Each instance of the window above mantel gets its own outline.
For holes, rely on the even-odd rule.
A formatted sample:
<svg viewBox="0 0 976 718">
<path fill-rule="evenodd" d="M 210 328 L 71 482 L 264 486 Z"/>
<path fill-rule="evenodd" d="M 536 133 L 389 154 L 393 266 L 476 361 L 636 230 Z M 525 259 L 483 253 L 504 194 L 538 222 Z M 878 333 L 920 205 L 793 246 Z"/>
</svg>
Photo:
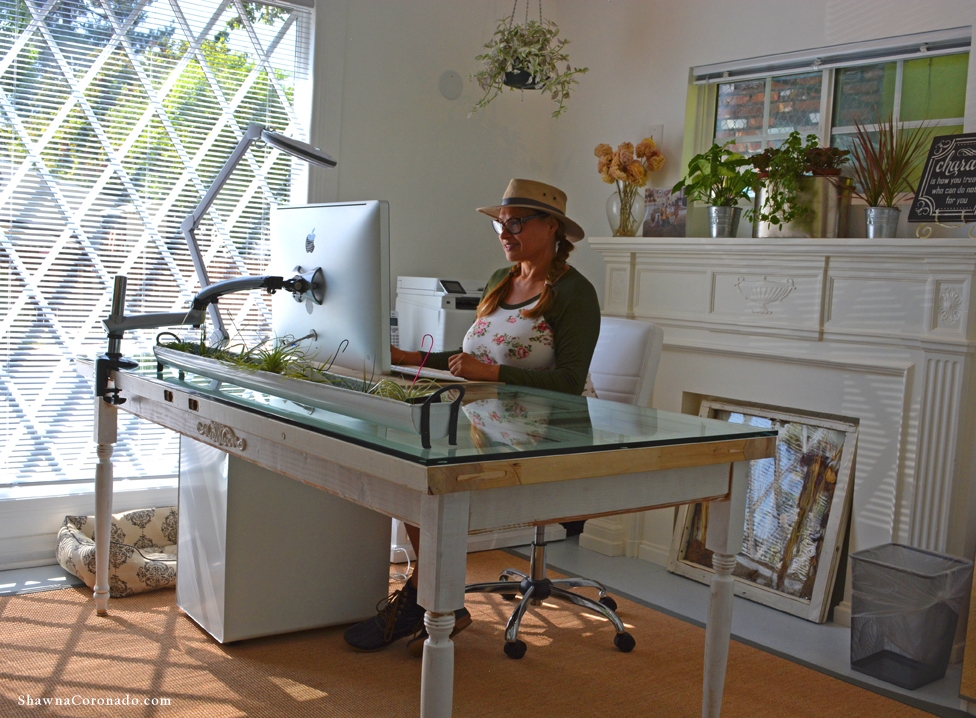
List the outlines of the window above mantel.
<svg viewBox="0 0 976 718">
<path fill-rule="evenodd" d="M 846 67 L 850 67 L 964 52 L 968 52 L 971 45 L 972 26 L 964 26 L 955 28 L 810 49 L 700 66 L 691 69 L 695 84 L 728 82 L 759 78 L 769 75 L 792 74 Z"/>
</svg>

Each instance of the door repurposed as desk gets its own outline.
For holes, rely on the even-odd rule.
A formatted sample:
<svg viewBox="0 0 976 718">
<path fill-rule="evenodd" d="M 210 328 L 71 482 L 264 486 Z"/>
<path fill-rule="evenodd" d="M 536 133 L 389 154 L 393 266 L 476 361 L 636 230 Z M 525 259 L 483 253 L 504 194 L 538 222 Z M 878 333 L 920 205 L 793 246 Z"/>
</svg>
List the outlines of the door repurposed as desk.
<svg viewBox="0 0 976 718">
<path fill-rule="evenodd" d="M 421 527 L 419 602 L 427 609 L 421 689 L 421 717 L 440 718 L 452 715 L 454 610 L 463 606 L 467 534 L 635 511 L 696 501 L 710 501 L 709 545 L 715 570 L 706 633 L 703 716 L 719 716 L 731 625 L 732 595 L 731 570 L 742 538 L 747 461 L 772 456 L 776 433 L 702 418 L 510 386 L 468 386 L 455 447 L 442 440 L 425 450 L 419 436 L 353 417 L 305 407 L 237 387 L 169 373 L 115 373 L 114 382 L 127 402 L 121 408 L 288 478 Z M 99 401 L 96 409 L 100 464 L 96 475 L 97 511 L 106 517 L 111 511 L 111 445 L 114 441 L 114 407 Z M 96 577 L 96 607 L 103 612 L 108 606 L 106 567 L 101 562 L 104 584 Z"/>
</svg>

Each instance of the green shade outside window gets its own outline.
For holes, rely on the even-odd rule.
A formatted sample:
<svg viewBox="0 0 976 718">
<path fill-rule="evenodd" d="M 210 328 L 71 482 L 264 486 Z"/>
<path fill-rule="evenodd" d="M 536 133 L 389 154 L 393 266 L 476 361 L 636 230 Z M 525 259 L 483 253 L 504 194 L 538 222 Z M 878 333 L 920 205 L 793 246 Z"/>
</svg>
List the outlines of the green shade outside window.
<svg viewBox="0 0 976 718">
<path fill-rule="evenodd" d="M 964 117 L 965 103 L 969 58 L 969 53 L 964 53 L 905 61 L 902 87 L 901 120 L 906 122 L 912 121 Z"/>
</svg>

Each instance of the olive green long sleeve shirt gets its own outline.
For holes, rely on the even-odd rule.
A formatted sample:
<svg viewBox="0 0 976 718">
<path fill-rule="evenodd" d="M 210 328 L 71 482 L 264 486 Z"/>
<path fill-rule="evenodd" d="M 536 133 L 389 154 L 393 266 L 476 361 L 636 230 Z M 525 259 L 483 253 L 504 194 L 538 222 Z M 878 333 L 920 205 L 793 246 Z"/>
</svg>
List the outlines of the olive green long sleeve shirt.
<svg viewBox="0 0 976 718">
<path fill-rule="evenodd" d="M 538 388 L 579 395 L 583 392 L 590 363 L 599 336 L 600 326 L 600 310 L 596 291 L 590 282 L 574 268 L 570 267 L 554 284 L 555 298 L 551 307 L 542 317 L 552 327 L 555 368 L 546 370 L 527 369 L 504 365 L 499 366 L 499 380 L 505 383 Z M 425 365 L 437 369 L 448 370 L 448 358 L 463 351 L 459 348 L 452 351 L 431 353 Z M 495 272 L 489 280 L 483 293 L 484 297 L 506 277 L 510 269 L 505 267 Z"/>
</svg>

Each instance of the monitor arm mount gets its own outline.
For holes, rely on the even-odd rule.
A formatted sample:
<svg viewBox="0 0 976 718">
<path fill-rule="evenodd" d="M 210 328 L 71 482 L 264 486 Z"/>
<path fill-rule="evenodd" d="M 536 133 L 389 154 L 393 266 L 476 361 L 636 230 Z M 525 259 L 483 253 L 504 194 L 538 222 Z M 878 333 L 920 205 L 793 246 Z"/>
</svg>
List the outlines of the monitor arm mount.
<svg viewBox="0 0 976 718">
<path fill-rule="evenodd" d="M 184 325 L 199 327 L 205 322 L 205 314 L 208 307 L 215 305 L 220 297 L 233 292 L 263 289 L 272 294 L 279 290 L 289 291 L 298 302 L 308 300 L 321 305 L 325 296 L 325 280 L 321 267 L 288 279 L 278 276 L 248 276 L 230 279 L 208 286 L 195 296 L 189 309 L 183 312 L 138 314 L 126 316 L 124 310 L 127 280 L 126 276 L 115 276 L 111 313 L 103 322 L 108 334 L 108 347 L 106 353 L 97 357 L 95 364 L 96 373 L 95 394 L 109 404 L 118 405 L 124 403 L 126 399 L 120 397 L 118 388 L 107 386 L 112 370 L 137 368 L 138 363 L 121 355 L 121 342 L 126 331 Z"/>
</svg>

